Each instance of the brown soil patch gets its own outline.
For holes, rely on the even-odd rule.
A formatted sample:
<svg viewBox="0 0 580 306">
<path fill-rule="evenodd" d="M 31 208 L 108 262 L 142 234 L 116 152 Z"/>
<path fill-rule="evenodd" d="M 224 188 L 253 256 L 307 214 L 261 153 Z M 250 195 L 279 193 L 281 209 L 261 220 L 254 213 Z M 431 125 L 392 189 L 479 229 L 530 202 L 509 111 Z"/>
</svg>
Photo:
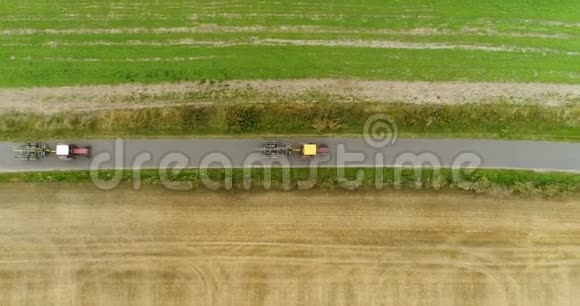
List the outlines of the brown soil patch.
<svg viewBox="0 0 580 306">
<path fill-rule="evenodd" d="M 288 96 L 288 101 L 294 101 L 295 97 L 313 92 L 335 96 L 340 101 L 368 101 L 448 104 L 463 103 L 481 103 L 503 101 L 518 103 L 530 102 L 546 105 L 557 105 L 580 100 L 580 85 L 525 83 L 501 83 L 427 82 L 371 81 L 351 80 L 274 80 L 230 81 L 212 85 L 196 83 L 162 84 L 143 85 L 137 84 L 19 89 L 0 89 L 0 112 L 14 110 L 40 112 L 51 112 L 74 109 L 94 110 L 98 109 L 150 107 L 188 103 L 218 103 L 240 90 L 250 90 L 256 92 L 256 96 L 261 96 L 260 101 L 247 100 L 246 102 L 268 102 L 268 95 Z M 197 93 L 200 97 L 197 101 L 190 96 Z"/>
<path fill-rule="evenodd" d="M 270 193 L 262 194 L 244 194 L 178 193 L 151 187 L 139 192 L 122 189 L 106 193 L 90 187 L 65 185 L 2 185 L 0 191 L 0 305 L 124 305 L 483 305 L 572 305 L 580 296 L 580 202 L 551 202 L 489 199 L 455 195 L 363 194 Z"/>
</svg>

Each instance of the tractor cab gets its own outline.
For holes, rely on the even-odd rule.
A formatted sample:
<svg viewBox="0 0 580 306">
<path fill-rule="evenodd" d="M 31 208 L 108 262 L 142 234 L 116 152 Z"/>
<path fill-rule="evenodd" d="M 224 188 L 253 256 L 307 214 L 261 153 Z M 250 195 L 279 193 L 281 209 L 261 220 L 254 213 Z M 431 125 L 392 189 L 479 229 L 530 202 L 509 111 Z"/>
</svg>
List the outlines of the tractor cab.
<svg viewBox="0 0 580 306">
<path fill-rule="evenodd" d="M 301 151 L 303 158 L 312 158 L 319 155 L 327 155 L 329 151 L 329 149 L 327 145 L 322 144 L 320 145 L 308 143 L 309 144 L 304 144 Z"/>
<path fill-rule="evenodd" d="M 304 144 L 302 150 L 302 155 L 306 157 L 311 157 L 316 156 L 318 151 L 317 149 L 317 145 L 315 144 Z"/>
</svg>

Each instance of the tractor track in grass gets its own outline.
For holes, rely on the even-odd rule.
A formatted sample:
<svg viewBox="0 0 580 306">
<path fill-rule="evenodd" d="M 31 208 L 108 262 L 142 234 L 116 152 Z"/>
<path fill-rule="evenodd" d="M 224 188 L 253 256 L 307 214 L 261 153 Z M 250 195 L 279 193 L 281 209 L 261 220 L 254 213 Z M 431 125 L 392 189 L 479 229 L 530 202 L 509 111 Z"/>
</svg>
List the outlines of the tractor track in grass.
<svg viewBox="0 0 580 306">
<path fill-rule="evenodd" d="M 263 39 L 254 38 L 246 40 L 206 40 L 184 39 L 175 40 L 151 41 L 132 40 L 124 41 L 111 41 L 97 40 L 88 42 L 54 41 L 43 42 L 40 46 L 53 48 L 66 47 L 109 46 L 154 46 L 158 47 L 169 46 L 184 46 L 218 48 L 223 48 L 241 46 L 276 46 L 280 47 L 291 46 L 306 46 L 329 47 L 356 48 L 387 49 L 437 50 L 461 50 L 491 52 L 527 53 L 556 54 L 571 56 L 579 56 L 580 52 L 559 50 L 560 49 L 523 47 L 504 45 L 498 46 L 486 44 L 458 44 L 431 42 L 418 43 L 389 40 L 335 40 L 313 39 L 306 40 L 302 39 Z M 29 47 L 38 46 L 38 44 L 20 43 L 5 43 L 0 46 L 13 46 Z"/>
<path fill-rule="evenodd" d="M 469 35 L 486 36 L 509 37 L 520 37 L 554 39 L 573 39 L 580 36 L 563 33 L 516 32 L 501 32 L 493 29 L 470 27 L 465 27 L 458 30 L 429 28 L 424 27 L 409 29 L 381 29 L 323 26 L 296 26 L 292 25 L 282 26 L 227 26 L 212 24 L 203 24 L 195 27 L 160 27 L 154 28 L 138 27 L 116 28 L 109 29 L 103 28 L 96 28 L 90 29 L 82 28 L 54 29 L 20 28 L 4 29 L 0 30 L 0 35 L 13 36 L 20 36 L 44 34 L 51 35 L 65 35 L 78 34 L 101 35 L 132 34 L 183 34 L 206 33 L 305 33 L 328 34 L 380 34 L 422 36 L 434 36 L 443 35 L 458 36 Z"/>
</svg>

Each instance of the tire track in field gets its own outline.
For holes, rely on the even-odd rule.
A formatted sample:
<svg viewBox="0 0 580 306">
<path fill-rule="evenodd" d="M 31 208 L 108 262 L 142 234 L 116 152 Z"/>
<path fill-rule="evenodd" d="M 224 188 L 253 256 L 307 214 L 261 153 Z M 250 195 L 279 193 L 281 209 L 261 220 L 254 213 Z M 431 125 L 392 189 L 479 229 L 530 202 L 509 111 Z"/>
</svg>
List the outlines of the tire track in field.
<svg viewBox="0 0 580 306">
<path fill-rule="evenodd" d="M 299 46 L 314 46 L 337 47 L 371 48 L 388 49 L 415 49 L 420 50 L 424 49 L 433 50 L 465 50 L 495 52 L 510 52 L 525 53 L 529 52 L 546 54 L 547 53 L 568 55 L 569 56 L 579 56 L 580 52 L 568 51 L 564 51 L 555 49 L 543 48 L 530 48 L 510 46 L 495 46 L 487 45 L 465 44 L 431 43 L 413 43 L 396 41 L 376 40 L 303 40 L 281 39 L 265 39 L 254 42 L 259 45 L 263 44 L 266 45 L 270 44 L 288 46 L 288 45 Z"/>
<path fill-rule="evenodd" d="M 217 58 L 215 56 L 177 57 L 166 57 L 132 58 L 85 58 L 63 57 L 43 57 L 37 58 L 28 56 L 24 57 L 20 57 L 12 56 L 9 60 L 32 61 L 41 61 L 64 62 L 178 62 L 193 61 L 211 59 Z"/>
<path fill-rule="evenodd" d="M 580 36 L 563 33 L 506 32 L 502 32 L 492 29 L 471 27 L 467 27 L 457 30 L 429 28 L 424 27 L 420 28 L 404 29 L 388 29 L 356 28 L 329 26 L 314 26 L 310 25 L 298 26 L 293 25 L 277 26 L 226 26 L 214 24 L 203 24 L 193 27 L 169 27 L 147 28 L 143 27 L 121 28 L 95 28 L 91 29 L 83 28 L 55 29 L 17 28 L 0 30 L 0 35 L 10 36 L 21 35 L 37 35 L 41 34 L 58 35 L 84 34 L 103 35 L 128 34 L 183 34 L 206 33 L 305 33 L 328 34 L 381 34 L 423 36 L 450 35 L 450 36 L 461 35 L 512 37 L 544 38 L 551 39 L 573 39 Z"/>
<path fill-rule="evenodd" d="M 82 42 L 60 41 L 49 41 L 40 45 L 53 48 L 63 47 L 96 46 L 185 46 L 219 48 L 242 46 L 306 46 L 329 47 L 358 48 L 383 49 L 401 49 L 424 50 L 460 50 L 494 52 L 527 53 L 556 54 L 570 56 L 579 56 L 580 52 L 546 48 L 538 48 L 511 46 L 501 46 L 474 44 L 424 43 L 418 43 L 388 40 L 317 40 L 313 39 L 309 40 L 287 39 L 259 39 L 255 38 L 250 40 L 227 40 L 223 41 L 217 40 L 201 40 L 187 39 L 160 41 L 147 41 L 133 40 L 121 42 L 115 41 L 98 41 Z M 0 45 L 9 46 L 25 46 L 30 47 L 37 46 L 36 44 L 16 43 L 17 44 L 8 43 Z"/>
</svg>

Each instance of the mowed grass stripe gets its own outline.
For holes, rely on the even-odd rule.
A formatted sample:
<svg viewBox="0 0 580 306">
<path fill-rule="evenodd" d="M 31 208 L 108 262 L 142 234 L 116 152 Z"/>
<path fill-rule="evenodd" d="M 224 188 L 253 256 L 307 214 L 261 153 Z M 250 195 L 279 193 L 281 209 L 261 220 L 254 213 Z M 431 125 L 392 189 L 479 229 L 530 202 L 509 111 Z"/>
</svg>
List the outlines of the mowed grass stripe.
<svg viewBox="0 0 580 306">
<path fill-rule="evenodd" d="M 572 22 L 577 22 L 580 13 L 571 9 L 580 7 L 576 1 L 543 1 L 513 0 L 508 3 L 496 0 L 479 3 L 467 0 L 439 0 L 427 2 L 423 0 L 409 0 L 404 2 L 376 0 L 359 1 L 355 0 L 313 0 L 306 2 L 268 1 L 253 0 L 237 1 L 221 1 L 203 0 L 199 1 L 183 0 L 166 0 L 162 2 L 153 0 L 146 0 L 136 3 L 129 0 L 121 0 L 106 2 L 73 2 L 66 0 L 56 0 L 48 2 L 41 2 L 33 0 L 10 0 L 3 2 L 0 6 L 3 10 L 1 16 L 19 15 L 22 9 L 29 9 L 26 14 L 32 16 L 43 16 L 50 17 L 61 15 L 87 14 L 104 15 L 113 12 L 120 15 L 127 14 L 135 15 L 149 11 L 159 15 L 163 14 L 181 16 L 187 16 L 192 13 L 207 14 L 233 13 L 262 15 L 283 14 L 290 16 L 295 15 L 332 15 L 337 14 L 361 16 L 383 16 L 408 14 L 448 17 L 478 17 L 499 18 L 557 20 Z M 68 8 L 64 12 L 61 8 Z"/>
<path fill-rule="evenodd" d="M 579 84 L 580 78 L 577 67 L 580 67 L 580 57 L 562 55 L 534 53 L 490 52 L 463 50 L 438 50 L 384 49 L 310 46 L 239 46 L 223 48 L 180 46 L 165 47 L 161 46 L 92 46 L 75 48 L 25 47 L 0 49 L 0 87 L 52 86 L 94 84 L 114 84 L 132 82 L 151 83 L 163 81 L 181 81 L 211 79 L 227 80 L 232 79 L 290 79 L 313 78 L 345 78 L 352 77 L 366 79 L 446 81 L 496 81 L 541 82 Z M 119 66 L 115 61 L 87 63 L 43 61 L 44 57 L 101 58 L 105 59 L 187 57 L 211 57 L 206 60 L 193 61 L 187 65 L 180 63 L 129 63 Z M 23 61 L 10 60 L 14 58 L 31 58 Z"/>
<path fill-rule="evenodd" d="M 167 27 L 130 27 L 108 28 L 99 27 L 93 28 L 78 28 L 74 27 L 61 29 L 53 28 L 8 28 L 0 30 L 0 34 L 6 38 L 13 36 L 28 36 L 41 34 L 45 36 L 50 35 L 83 35 L 76 39 L 82 39 L 86 34 L 97 35 L 109 35 L 138 34 L 143 35 L 152 34 L 156 35 L 163 34 L 204 34 L 221 35 L 231 33 L 247 34 L 252 33 L 263 33 L 274 34 L 283 33 L 308 35 L 309 34 L 331 34 L 347 35 L 351 34 L 364 35 L 405 35 L 420 36 L 463 35 L 467 36 L 502 37 L 551 38 L 561 39 L 580 38 L 579 34 L 549 33 L 525 32 L 498 32 L 483 28 L 460 29 L 456 30 L 429 28 L 400 29 L 380 28 L 376 29 L 322 26 L 290 26 L 286 25 L 276 26 L 221 26 L 213 24 L 199 24 L 195 26 Z"/>
<path fill-rule="evenodd" d="M 496 19 L 454 19 L 450 20 L 445 17 L 433 17 L 413 19 L 407 16 L 346 17 L 338 15 L 331 17 L 303 17 L 265 16 L 258 17 L 254 14 L 246 14 L 215 16 L 193 16 L 176 18 L 172 17 L 147 17 L 130 16 L 116 17 L 108 15 L 100 17 L 90 15 L 90 19 L 86 19 L 82 16 L 74 17 L 56 18 L 52 16 L 45 18 L 8 16 L 0 19 L 0 29 L 16 31 L 31 29 L 46 29 L 65 30 L 70 29 L 71 25 L 84 29 L 107 28 L 113 29 L 124 28 L 176 28 L 197 25 L 211 24 L 234 27 L 264 27 L 273 26 L 286 27 L 309 26 L 340 27 L 355 30 L 361 29 L 376 30 L 382 30 L 387 29 L 403 31 L 409 31 L 417 29 L 435 29 L 441 31 L 460 31 L 471 32 L 475 31 L 491 33 L 540 33 L 546 35 L 560 34 L 567 35 L 578 35 L 580 24 L 538 23 L 528 20 L 512 20 L 508 21 Z M 360 23 L 361 18 L 365 20 L 376 20 L 372 23 Z M 338 18 L 348 22 L 335 22 Z"/>
<path fill-rule="evenodd" d="M 576 33 L 580 27 L 580 4 L 576 1 L 557 1 L 547 2 L 520 0 L 507 2 L 499 1 L 476 3 L 469 1 L 452 1 L 442 0 L 426 2 L 418 0 L 401 3 L 393 1 L 355 1 L 321 0 L 305 2 L 277 1 L 189 1 L 184 0 L 159 2 L 151 0 L 141 1 L 138 5 L 128 0 L 109 2 L 74 2 L 63 0 L 46 2 L 9 0 L 0 4 L 0 27 L 5 28 L 20 28 L 28 26 L 34 28 L 70 28 L 71 23 L 81 28 L 143 26 L 147 27 L 164 26 L 182 26 L 200 23 L 224 25 L 313 25 L 344 26 L 358 28 L 388 28 L 399 29 L 432 28 L 441 29 L 484 28 L 502 31 L 537 31 L 549 33 Z"/>
<path fill-rule="evenodd" d="M 240 28 L 240 32 L 230 28 L 228 32 L 195 32 L 197 28 L 159 28 L 155 29 L 130 28 L 126 29 L 97 29 L 95 33 L 81 34 L 86 30 L 78 29 L 80 33 L 76 33 L 74 28 L 62 33 L 31 34 L 5 35 L 0 36 L 0 45 L 7 48 L 25 46 L 54 47 L 102 45 L 164 45 L 168 46 L 183 44 L 208 44 L 213 43 L 221 45 L 249 43 L 272 40 L 322 41 L 354 41 L 363 43 L 390 43 L 395 42 L 406 43 L 410 45 L 427 44 L 443 44 L 451 46 L 465 46 L 484 49 L 538 49 L 538 52 L 580 52 L 580 35 L 576 37 L 568 36 L 542 37 L 514 37 L 494 35 L 485 36 L 481 34 L 464 34 L 460 33 L 452 34 L 396 34 L 372 33 L 342 32 L 338 29 L 329 29 L 326 33 L 324 28 L 319 28 L 311 32 L 300 32 L 299 28 L 292 32 L 275 32 L 267 28 L 262 30 L 245 32 L 246 28 Z M 526 35 L 540 35 L 536 33 L 527 33 Z"/>
<path fill-rule="evenodd" d="M 538 48 L 507 46 L 500 46 L 473 44 L 455 44 L 432 42 L 409 42 L 382 40 L 322 40 L 310 39 L 306 40 L 288 39 L 279 39 L 271 38 L 259 39 L 255 37 L 247 40 L 228 41 L 214 40 L 194 40 L 190 39 L 155 41 L 138 41 L 116 42 L 106 41 L 76 42 L 50 41 L 42 45 L 50 48 L 67 47 L 96 46 L 162 46 L 166 47 L 177 46 L 210 47 L 256 46 L 319 46 L 343 48 L 343 47 L 354 48 L 393 49 L 409 49 L 422 50 L 426 49 L 447 50 L 472 50 L 488 52 L 510 52 L 523 53 L 525 52 L 547 54 L 559 54 L 573 56 L 580 56 L 580 51 L 567 51 L 549 48 Z M 33 46 L 32 44 L 20 43 L 6 44 L 4 46 L 17 47 L 29 47 Z"/>
</svg>

